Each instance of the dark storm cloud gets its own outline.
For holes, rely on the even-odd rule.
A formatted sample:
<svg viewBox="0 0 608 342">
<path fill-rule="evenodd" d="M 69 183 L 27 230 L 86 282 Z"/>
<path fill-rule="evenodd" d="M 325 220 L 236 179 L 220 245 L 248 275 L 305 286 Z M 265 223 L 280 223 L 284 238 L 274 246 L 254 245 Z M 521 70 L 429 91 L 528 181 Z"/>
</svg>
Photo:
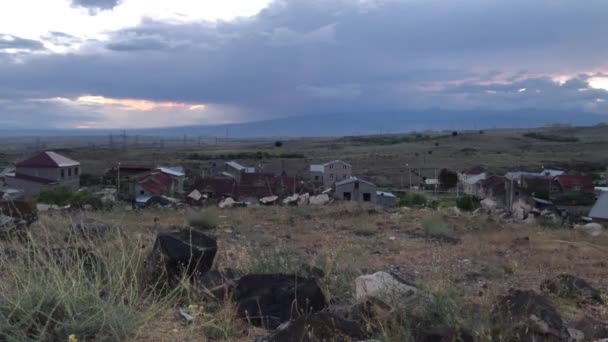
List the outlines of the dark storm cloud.
<svg viewBox="0 0 608 342">
<path fill-rule="evenodd" d="M 522 106 L 562 106 L 567 98 L 573 100 L 569 105 L 583 106 L 606 94 L 602 91 L 578 91 L 588 86 L 584 77 L 561 86 L 547 77 L 535 76 L 572 74 L 606 67 L 608 52 L 608 21 L 603 17 L 608 11 L 608 1 L 530 0 L 405 1 L 297 0 L 278 0 L 256 16 L 228 22 L 179 24 L 145 20 L 140 25 L 113 33 L 95 54 L 79 54 L 32 56 L 21 64 L 0 64 L 1 83 L 10 84 L 14 91 L 42 93 L 47 97 L 74 97 L 84 94 L 102 95 L 108 97 L 223 104 L 241 108 L 244 113 L 262 113 L 278 115 L 356 110 L 397 110 L 414 107 L 507 108 Z M 116 5 L 117 1 L 109 1 L 105 6 Z"/>
<path fill-rule="evenodd" d="M 72 7 L 79 7 L 88 9 L 90 14 L 93 15 L 101 11 L 106 10 L 110 10 L 119 5 L 123 0 L 71 0 Z"/>
<path fill-rule="evenodd" d="M 45 48 L 41 41 L 22 38 L 7 34 L 0 33 L 0 50 L 9 49 L 24 50 L 35 51 L 44 50 Z"/>
</svg>

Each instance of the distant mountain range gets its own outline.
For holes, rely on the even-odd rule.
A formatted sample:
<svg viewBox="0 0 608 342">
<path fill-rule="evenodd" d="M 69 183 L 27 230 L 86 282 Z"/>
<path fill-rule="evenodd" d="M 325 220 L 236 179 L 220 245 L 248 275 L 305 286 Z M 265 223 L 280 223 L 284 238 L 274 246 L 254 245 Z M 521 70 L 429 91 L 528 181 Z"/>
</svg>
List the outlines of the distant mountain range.
<svg viewBox="0 0 608 342">
<path fill-rule="evenodd" d="M 127 129 L 129 135 L 137 134 L 155 136 L 186 136 L 245 138 L 270 137 L 320 137 L 402 133 L 429 130 L 457 130 L 541 127 L 552 124 L 569 124 L 575 126 L 587 126 L 608 121 L 608 116 L 583 112 L 569 111 L 526 110 L 498 111 L 477 110 L 471 111 L 451 111 L 434 109 L 420 111 L 365 113 L 339 113 L 290 117 L 261 121 L 220 125 L 205 125 L 144 129 Z M 78 135 L 82 136 L 119 134 L 122 129 L 106 130 L 91 130 L 73 129 L 67 130 L 0 130 L 0 136 L 18 136 L 22 135 L 37 136 L 69 136 Z"/>
</svg>

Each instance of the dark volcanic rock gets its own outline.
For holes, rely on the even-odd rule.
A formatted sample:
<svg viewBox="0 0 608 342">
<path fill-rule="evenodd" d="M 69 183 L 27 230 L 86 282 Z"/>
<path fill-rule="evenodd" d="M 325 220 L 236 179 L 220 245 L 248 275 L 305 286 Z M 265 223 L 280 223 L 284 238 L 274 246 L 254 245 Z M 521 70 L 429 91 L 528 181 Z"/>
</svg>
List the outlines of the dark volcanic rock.
<svg viewBox="0 0 608 342">
<path fill-rule="evenodd" d="M 426 333 L 420 340 L 420 342 L 474 342 L 475 340 L 471 334 L 465 331 L 453 328 L 436 328 Z"/>
<path fill-rule="evenodd" d="M 601 305 L 604 304 L 600 291 L 593 287 L 585 280 L 569 274 L 562 274 L 554 278 L 546 280 L 541 284 L 541 290 L 544 292 L 549 293 L 566 298 L 574 298 L 590 304 L 597 304 Z"/>
<path fill-rule="evenodd" d="M 146 267 L 148 283 L 154 287 L 163 287 L 167 285 L 172 288 L 177 285 L 182 278 L 203 274 L 211 269 L 217 252 L 217 243 L 215 239 L 204 234 L 196 230 L 185 229 L 180 231 L 158 234 L 153 250 L 146 260 Z"/>
<path fill-rule="evenodd" d="M 273 329 L 285 322 L 298 318 L 303 315 L 320 311 L 327 306 L 327 299 L 315 279 L 303 278 L 295 275 L 279 274 L 255 274 L 241 277 L 234 292 L 234 300 L 237 304 L 239 316 L 255 325 Z"/>
<path fill-rule="evenodd" d="M 500 298 L 496 304 L 491 314 L 491 321 L 493 326 L 497 329 L 503 330 L 498 334 L 505 334 L 519 341 L 561 341 L 567 334 L 561 316 L 549 301 L 544 297 L 530 290 L 515 290 L 511 289 L 507 295 Z"/>
<path fill-rule="evenodd" d="M 572 327 L 582 332 L 587 340 L 593 341 L 608 338 L 608 322 L 599 320 L 589 316 L 585 316 L 572 324 Z"/>
<path fill-rule="evenodd" d="M 197 287 L 201 289 L 206 296 L 212 299 L 221 300 L 228 299 L 233 291 L 238 280 L 242 275 L 241 273 L 235 270 L 227 268 L 227 269 L 209 271 L 200 275 L 195 278 Z"/>
<path fill-rule="evenodd" d="M 366 333 L 362 325 L 357 322 L 343 319 L 328 312 L 320 312 L 303 316 L 296 320 L 287 323 L 281 326 L 274 332 L 268 336 L 256 339 L 256 342 L 290 342 L 294 341 L 305 342 L 315 342 L 334 341 L 338 342 L 359 341 L 366 338 Z"/>
</svg>

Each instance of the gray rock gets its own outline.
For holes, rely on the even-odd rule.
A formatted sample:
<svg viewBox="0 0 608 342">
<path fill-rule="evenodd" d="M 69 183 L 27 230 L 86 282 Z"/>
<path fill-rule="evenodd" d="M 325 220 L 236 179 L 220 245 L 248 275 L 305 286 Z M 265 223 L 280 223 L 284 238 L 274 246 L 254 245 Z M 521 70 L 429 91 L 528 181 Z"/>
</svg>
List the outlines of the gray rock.
<svg viewBox="0 0 608 342">
<path fill-rule="evenodd" d="M 325 205 L 329 203 L 331 201 L 330 200 L 329 196 L 325 194 L 320 194 L 322 195 L 314 196 L 310 197 L 309 201 L 310 203 L 310 205 Z"/>
<path fill-rule="evenodd" d="M 600 224 L 596 223 L 587 223 L 589 224 L 581 225 L 576 225 L 575 224 L 574 229 L 578 231 L 588 235 L 592 237 L 596 237 L 602 235 L 604 231 L 603 227 Z"/>
</svg>

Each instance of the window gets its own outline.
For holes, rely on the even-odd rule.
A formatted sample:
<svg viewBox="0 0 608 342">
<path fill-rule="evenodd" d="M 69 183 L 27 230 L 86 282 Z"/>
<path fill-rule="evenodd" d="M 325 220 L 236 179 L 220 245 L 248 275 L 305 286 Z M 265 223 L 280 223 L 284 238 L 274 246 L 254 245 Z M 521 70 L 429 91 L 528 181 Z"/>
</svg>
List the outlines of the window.
<svg viewBox="0 0 608 342">
<path fill-rule="evenodd" d="M 65 170 L 63 169 L 61 169 L 61 178 L 65 178 Z"/>
<path fill-rule="evenodd" d="M 333 169 L 333 165 L 330 165 L 330 169 Z"/>
<path fill-rule="evenodd" d="M 346 177 L 346 174 L 343 174 L 343 179 L 346 179 L 347 175 Z"/>
<path fill-rule="evenodd" d="M 334 175 L 332 173 L 330 176 L 330 179 L 334 180 L 332 179 L 334 179 Z"/>
<path fill-rule="evenodd" d="M 359 182 L 355 182 L 354 187 L 355 189 L 359 189 Z"/>
<path fill-rule="evenodd" d="M 72 175 L 72 169 L 70 168 L 68 168 L 68 177 L 71 177 Z"/>
<path fill-rule="evenodd" d="M 369 193 L 364 193 L 363 196 L 363 201 L 366 202 L 370 202 L 371 200 L 371 194 Z"/>
<path fill-rule="evenodd" d="M 318 181 L 319 180 L 319 176 L 315 176 L 315 181 Z"/>
<path fill-rule="evenodd" d="M 145 191 L 144 190 L 140 190 L 140 195 L 144 195 L 145 193 Z"/>
<path fill-rule="evenodd" d="M 344 200 L 351 201 L 352 199 L 351 193 L 349 192 L 344 192 L 343 197 Z"/>
<path fill-rule="evenodd" d="M 76 177 L 79 173 L 79 169 L 77 166 L 74 170 L 74 175 L 76 175 Z"/>
</svg>

